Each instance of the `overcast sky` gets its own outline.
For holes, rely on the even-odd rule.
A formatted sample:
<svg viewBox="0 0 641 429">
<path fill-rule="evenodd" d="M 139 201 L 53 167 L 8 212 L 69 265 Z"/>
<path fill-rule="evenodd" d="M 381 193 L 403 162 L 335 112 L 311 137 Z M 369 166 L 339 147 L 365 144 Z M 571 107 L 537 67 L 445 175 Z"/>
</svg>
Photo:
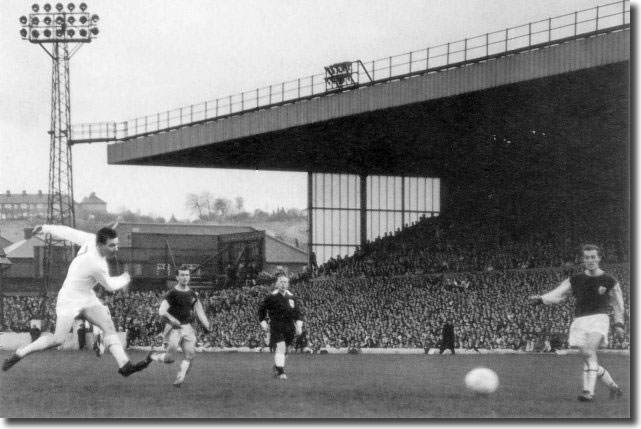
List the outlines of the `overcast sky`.
<svg viewBox="0 0 641 429">
<path fill-rule="evenodd" d="M 365 62 L 462 39 L 607 3 L 591 0 L 459 0 L 455 1 L 401 0 L 255 0 L 216 1 L 212 0 L 86 0 L 90 12 L 100 15 L 100 36 L 79 50 L 71 61 L 72 123 L 123 121 L 324 72 L 323 66 L 341 61 L 361 59 Z M 185 205 L 186 193 L 207 191 L 231 199 L 242 195 L 248 209 L 274 210 L 277 206 L 306 208 L 306 174 L 252 171 L 107 165 L 106 144 L 85 144 L 72 147 L 75 194 L 77 201 L 93 191 L 107 202 L 110 211 L 126 208 L 160 216 L 190 217 Z M 48 174 L 51 73 L 51 60 L 40 47 L 20 39 L 18 17 L 29 14 L 32 0 L 1 0 L 0 6 L 0 192 L 47 191 Z"/>
</svg>

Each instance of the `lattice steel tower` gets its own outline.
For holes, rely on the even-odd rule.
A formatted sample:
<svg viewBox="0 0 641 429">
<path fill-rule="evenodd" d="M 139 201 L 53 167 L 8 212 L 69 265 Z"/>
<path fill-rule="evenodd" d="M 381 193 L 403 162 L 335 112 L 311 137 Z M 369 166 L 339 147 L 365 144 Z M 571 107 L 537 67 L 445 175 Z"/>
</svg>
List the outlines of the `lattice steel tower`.
<svg viewBox="0 0 641 429">
<path fill-rule="evenodd" d="M 51 121 L 49 133 L 50 137 L 50 155 L 47 218 L 46 223 L 75 227 L 74 199 L 72 169 L 72 155 L 70 141 L 70 93 L 69 60 L 80 48 L 84 43 L 88 43 L 100 33 L 96 24 L 99 19 L 98 15 L 89 15 L 86 3 L 80 3 L 77 11 L 75 3 L 68 3 L 66 7 L 61 3 L 57 3 L 53 8 L 51 4 L 47 3 L 41 7 L 37 4 L 32 5 L 32 14 L 20 17 L 21 28 L 20 33 L 23 39 L 40 46 L 52 59 Z M 72 254 L 72 245 L 47 235 L 45 239 L 45 253 L 43 259 L 43 298 L 50 289 L 52 267 L 54 263 L 67 264 Z"/>
</svg>

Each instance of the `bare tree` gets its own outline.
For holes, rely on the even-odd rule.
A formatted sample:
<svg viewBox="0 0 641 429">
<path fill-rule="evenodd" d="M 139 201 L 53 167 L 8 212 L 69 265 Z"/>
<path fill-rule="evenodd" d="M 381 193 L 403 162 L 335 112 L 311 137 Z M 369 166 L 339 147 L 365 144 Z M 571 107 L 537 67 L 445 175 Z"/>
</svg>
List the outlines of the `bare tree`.
<svg viewBox="0 0 641 429">
<path fill-rule="evenodd" d="M 228 214 L 230 210 L 231 206 L 231 202 L 229 199 L 223 198 L 216 198 L 214 202 L 214 209 L 216 213 L 217 214 L 222 217 L 226 217 Z"/>
<path fill-rule="evenodd" d="M 200 194 L 199 201 L 204 210 L 206 210 L 206 217 L 209 218 L 214 214 L 215 210 L 214 203 L 215 199 L 212 193 L 208 191 L 204 191 Z"/>
<path fill-rule="evenodd" d="M 235 205 L 237 212 L 238 213 L 242 213 L 244 209 L 244 198 L 240 196 L 237 196 L 235 199 Z"/>
<path fill-rule="evenodd" d="M 193 213 L 197 213 L 199 218 L 203 217 L 202 216 L 202 209 L 198 195 L 192 193 L 188 193 L 187 195 L 186 202 L 186 207 Z"/>
</svg>

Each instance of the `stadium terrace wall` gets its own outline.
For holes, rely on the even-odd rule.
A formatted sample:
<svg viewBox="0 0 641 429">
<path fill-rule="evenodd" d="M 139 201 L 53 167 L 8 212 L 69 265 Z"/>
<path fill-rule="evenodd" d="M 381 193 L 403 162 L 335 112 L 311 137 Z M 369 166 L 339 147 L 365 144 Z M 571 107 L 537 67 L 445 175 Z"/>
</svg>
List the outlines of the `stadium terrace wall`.
<svg viewBox="0 0 641 429">
<path fill-rule="evenodd" d="M 0 335 L 0 350 L 8 350 L 12 351 L 19 347 L 29 344 L 31 340 L 29 333 L 16 333 L 8 332 Z M 360 348 L 356 354 L 373 354 L 388 355 L 411 354 L 426 354 L 422 348 Z M 509 349 L 482 349 L 478 352 L 470 349 L 455 349 L 457 354 L 462 355 L 489 355 L 493 354 L 508 355 L 533 354 L 553 354 L 547 353 L 517 351 Z M 268 350 L 261 348 L 237 347 L 230 347 L 228 348 L 200 348 L 196 351 L 202 352 L 245 353 L 268 353 Z M 68 334 L 64 343 L 61 347 L 62 350 L 78 350 L 78 341 L 76 331 L 76 326 L 74 326 L 74 332 Z M 354 354 L 347 348 L 327 348 L 322 350 L 317 354 Z M 630 350 L 601 349 L 600 353 L 625 355 L 630 356 Z M 570 349 L 567 350 L 563 349 L 553 353 L 559 356 L 578 354 L 578 350 Z M 131 348 L 137 350 L 148 351 L 156 348 L 149 347 L 133 346 Z M 88 332 L 86 344 L 92 344 L 93 340 L 93 335 Z M 125 333 L 118 333 L 123 344 L 126 343 Z M 434 348 L 427 354 L 431 355 L 438 354 L 438 349 Z M 49 332 L 42 335 L 51 335 Z"/>
</svg>

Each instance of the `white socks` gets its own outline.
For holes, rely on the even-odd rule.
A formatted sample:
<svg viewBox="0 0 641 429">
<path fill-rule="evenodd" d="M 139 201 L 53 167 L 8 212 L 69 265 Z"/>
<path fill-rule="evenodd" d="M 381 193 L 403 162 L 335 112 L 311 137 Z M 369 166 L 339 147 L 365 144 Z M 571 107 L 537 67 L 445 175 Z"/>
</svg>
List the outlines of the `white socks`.
<svg viewBox="0 0 641 429">
<path fill-rule="evenodd" d="M 187 372 L 189 369 L 191 362 L 190 360 L 182 360 L 180 364 L 179 377 L 184 378 L 185 377 Z"/>
<path fill-rule="evenodd" d="M 35 341 L 23 347 L 19 348 L 15 351 L 16 355 L 22 358 L 25 356 L 34 352 L 45 350 L 52 347 L 52 338 L 54 337 L 48 336 L 42 336 Z"/>
<path fill-rule="evenodd" d="M 285 358 L 286 346 L 285 342 L 280 342 L 276 344 L 275 357 L 275 366 L 278 367 L 284 367 L 285 363 Z"/>
<path fill-rule="evenodd" d="M 614 381 L 607 370 L 601 366 L 598 367 L 597 375 L 604 384 L 610 389 L 614 389 L 618 388 L 618 386 Z"/>
<path fill-rule="evenodd" d="M 119 339 L 117 334 L 112 334 L 104 337 L 104 343 L 106 347 L 114 357 L 117 362 L 119 368 L 122 368 L 129 360 L 129 359 L 122 346 Z"/>
</svg>

